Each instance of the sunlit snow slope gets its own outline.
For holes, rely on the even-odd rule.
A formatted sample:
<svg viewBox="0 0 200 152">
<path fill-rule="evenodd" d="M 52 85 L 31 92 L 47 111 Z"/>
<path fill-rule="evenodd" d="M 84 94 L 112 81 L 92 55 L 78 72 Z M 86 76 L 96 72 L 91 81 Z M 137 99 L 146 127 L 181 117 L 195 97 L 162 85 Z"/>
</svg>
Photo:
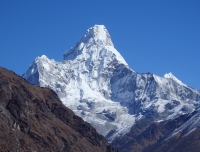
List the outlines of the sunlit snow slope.
<svg viewBox="0 0 200 152">
<path fill-rule="evenodd" d="M 30 82 L 36 85 L 50 88 L 56 92 L 63 103 L 86 121 L 90 123 L 96 128 L 99 133 L 103 135 L 111 142 L 116 138 L 125 135 L 136 121 L 145 117 L 153 121 L 161 121 L 175 118 L 182 114 L 192 112 L 198 107 L 200 99 L 200 93 L 184 84 L 171 73 L 167 74 L 163 77 L 160 77 L 150 73 L 142 74 L 137 73 L 132 70 L 117 50 L 115 49 L 110 36 L 104 25 L 96 25 L 93 27 L 89 28 L 85 34 L 76 45 L 76 46 L 65 52 L 63 61 L 59 62 L 49 59 L 44 55 L 35 59 L 35 60 L 23 76 L 26 79 Z"/>
</svg>

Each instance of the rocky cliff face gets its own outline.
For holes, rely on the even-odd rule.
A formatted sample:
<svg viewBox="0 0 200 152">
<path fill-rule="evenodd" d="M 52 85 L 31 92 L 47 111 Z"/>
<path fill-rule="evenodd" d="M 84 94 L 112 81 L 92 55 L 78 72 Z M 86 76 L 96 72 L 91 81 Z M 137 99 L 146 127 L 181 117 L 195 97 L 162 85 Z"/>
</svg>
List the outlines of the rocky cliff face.
<svg viewBox="0 0 200 152">
<path fill-rule="evenodd" d="M 63 152 L 61 151 L 73 152 L 77 151 L 98 152 L 114 152 L 115 150 L 111 148 L 103 136 L 99 135 L 93 127 L 89 124 L 85 122 L 79 117 L 74 114 L 71 110 L 64 106 L 58 98 L 56 93 L 51 90 L 47 88 L 41 88 L 30 84 L 25 80 L 12 72 L 0 67 L 0 147 L 1 151 L 42 151 L 51 151 L 53 152 L 58 151 Z"/>
<path fill-rule="evenodd" d="M 74 47 L 64 53 L 64 60 L 61 62 L 49 59 L 44 55 L 35 59 L 35 60 L 23 76 L 27 80 L 33 84 L 50 88 L 56 92 L 63 103 L 86 121 L 96 128 L 99 133 L 106 137 L 111 144 L 123 139 L 140 120 L 145 119 L 152 123 L 153 122 L 162 122 L 175 119 L 184 114 L 192 113 L 195 109 L 199 107 L 200 97 L 200 92 L 188 86 L 180 81 L 171 73 L 166 74 L 162 77 L 149 73 L 140 74 L 132 70 L 117 50 L 115 49 L 110 36 L 104 25 L 96 25 L 87 30 L 86 33 Z"/>
</svg>

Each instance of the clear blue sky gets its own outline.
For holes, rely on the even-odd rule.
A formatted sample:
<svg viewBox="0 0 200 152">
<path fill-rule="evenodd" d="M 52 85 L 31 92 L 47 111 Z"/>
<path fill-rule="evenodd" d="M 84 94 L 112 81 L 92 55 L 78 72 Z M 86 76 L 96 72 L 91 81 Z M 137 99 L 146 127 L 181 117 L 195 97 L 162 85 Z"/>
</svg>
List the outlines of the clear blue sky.
<svg viewBox="0 0 200 152">
<path fill-rule="evenodd" d="M 75 45 L 78 40 L 82 37 L 88 28 L 97 24 L 104 24 L 108 30 L 110 34 L 115 47 L 122 55 L 133 70 L 141 73 L 152 72 L 162 77 L 166 73 L 171 72 L 184 83 L 195 88 L 200 90 L 200 0 L 129 0 L 125 1 L 119 0 L 47 0 L 0 0 L 0 65 L 21 75 L 25 72 L 36 57 L 45 54 L 50 58 L 58 61 L 62 61 L 64 52 L 71 47 Z"/>
</svg>

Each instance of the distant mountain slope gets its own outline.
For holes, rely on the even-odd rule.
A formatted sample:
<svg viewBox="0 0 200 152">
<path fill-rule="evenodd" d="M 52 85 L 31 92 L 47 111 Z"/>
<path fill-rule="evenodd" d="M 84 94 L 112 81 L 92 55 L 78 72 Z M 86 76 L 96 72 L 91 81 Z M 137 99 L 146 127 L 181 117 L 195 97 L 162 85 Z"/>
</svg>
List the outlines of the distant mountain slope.
<svg viewBox="0 0 200 152">
<path fill-rule="evenodd" d="M 31 151 L 44 152 L 50 151 L 54 152 L 56 151 L 60 152 L 64 151 L 71 152 L 114 152 L 115 150 L 111 148 L 103 136 L 99 135 L 93 127 L 89 124 L 85 122 L 79 117 L 75 115 L 71 110 L 64 106 L 57 96 L 52 90 L 45 88 L 41 88 L 30 84 L 25 80 L 12 72 L 0 67 L 0 151 Z"/>
<path fill-rule="evenodd" d="M 198 122 L 199 123 L 200 114 L 200 110 L 195 110 L 193 113 L 189 114 L 185 114 L 178 117 L 178 118 L 165 121 L 161 122 L 151 122 L 147 119 L 140 119 L 142 120 L 136 122 L 136 124 L 132 127 L 130 132 L 120 139 L 113 141 L 112 145 L 115 147 L 118 147 L 120 152 L 187 152 L 191 151 L 194 152 L 198 152 L 200 148 L 200 142 L 199 138 L 200 132 L 200 125 L 196 123 Z M 193 126 L 188 122 L 194 121 L 193 122 Z M 192 127 L 192 131 L 190 134 L 191 128 L 189 127 Z"/>
<path fill-rule="evenodd" d="M 62 62 L 58 62 L 45 56 L 37 57 L 23 76 L 27 80 L 31 83 L 40 86 L 50 88 L 56 92 L 63 103 L 86 121 L 96 128 L 97 132 L 105 136 L 108 141 L 114 145 L 115 141 L 124 140 L 121 142 L 129 142 L 124 138 L 140 120 L 144 119 L 148 120 L 150 124 L 154 122 L 162 122 L 173 120 L 182 115 L 194 112 L 199 106 L 200 100 L 200 92 L 188 86 L 179 80 L 171 73 L 165 74 L 163 78 L 152 73 L 145 73 L 141 74 L 134 71 L 130 68 L 124 59 L 114 47 L 114 45 L 108 32 L 104 25 L 95 25 L 87 30 L 85 34 L 76 45 L 64 53 L 64 59 Z"/>
</svg>

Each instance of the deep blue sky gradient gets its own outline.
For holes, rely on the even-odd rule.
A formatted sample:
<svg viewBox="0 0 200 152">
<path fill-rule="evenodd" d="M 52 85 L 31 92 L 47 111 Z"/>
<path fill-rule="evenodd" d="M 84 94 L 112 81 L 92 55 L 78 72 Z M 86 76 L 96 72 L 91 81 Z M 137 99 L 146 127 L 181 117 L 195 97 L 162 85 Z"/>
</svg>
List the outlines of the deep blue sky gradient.
<svg viewBox="0 0 200 152">
<path fill-rule="evenodd" d="M 166 73 L 171 72 L 180 80 L 186 84 L 200 90 L 200 0 L 147 0 L 126 0 L 128 1 L 114 0 L 60 0 L 56 1 L 50 0 L 46 1 L 36 0 L 0 0 L 0 65 L 15 72 L 20 75 L 24 73 L 37 56 L 46 55 L 50 58 L 58 61 L 62 61 L 64 52 L 68 49 L 76 44 L 88 28 L 97 24 L 104 24 L 108 30 L 110 34 L 115 47 L 122 55 L 133 70 L 142 73 L 151 72 L 162 77 Z"/>
</svg>

